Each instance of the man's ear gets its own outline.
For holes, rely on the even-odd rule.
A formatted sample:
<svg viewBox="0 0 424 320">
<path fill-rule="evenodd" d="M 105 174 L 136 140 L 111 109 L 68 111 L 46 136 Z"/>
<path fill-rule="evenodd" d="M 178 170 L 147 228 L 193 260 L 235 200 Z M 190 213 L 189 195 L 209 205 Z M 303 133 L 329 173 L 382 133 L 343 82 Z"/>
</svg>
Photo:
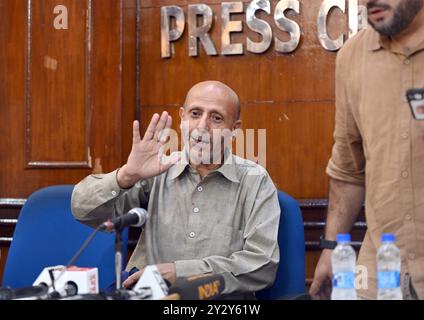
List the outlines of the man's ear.
<svg viewBox="0 0 424 320">
<path fill-rule="evenodd" d="M 185 113 L 185 111 L 184 107 L 180 107 L 179 111 L 180 121 L 180 128 L 182 131 L 182 125 Z"/>
<path fill-rule="evenodd" d="M 239 130 L 241 130 L 242 122 L 241 120 L 237 120 L 233 125 L 232 130 L 232 140 L 235 140 L 237 136 Z"/>
<path fill-rule="evenodd" d="M 238 120 L 235 122 L 234 123 L 232 129 L 234 133 L 235 131 L 236 133 L 237 129 L 241 129 L 242 125 L 242 120 Z"/>
<path fill-rule="evenodd" d="M 185 114 L 185 110 L 184 107 L 180 107 L 179 111 L 179 115 L 182 122 L 183 119 Z"/>
</svg>

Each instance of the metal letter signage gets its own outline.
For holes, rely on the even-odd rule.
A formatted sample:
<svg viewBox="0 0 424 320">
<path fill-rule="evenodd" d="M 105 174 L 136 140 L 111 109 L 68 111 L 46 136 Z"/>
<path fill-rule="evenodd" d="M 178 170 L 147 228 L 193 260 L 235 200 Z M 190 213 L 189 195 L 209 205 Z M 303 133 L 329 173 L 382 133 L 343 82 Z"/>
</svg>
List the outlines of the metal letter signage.
<svg viewBox="0 0 424 320">
<path fill-rule="evenodd" d="M 170 42 L 178 40 L 181 36 L 184 31 L 185 25 L 184 11 L 180 7 L 176 6 L 161 7 L 161 54 L 162 58 L 167 58 L 171 56 L 170 47 Z M 170 24 L 171 18 L 174 18 L 176 22 L 176 29 L 170 29 Z"/>
<path fill-rule="evenodd" d="M 188 31 L 188 56 L 193 57 L 199 56 L 199 41 L 207 56 L 219 55 L 211 36 L 212 32 L 221 32 L 220 37 L 213 37 L 221 40 L 220 55 L 243 55 L 246 51 L 250 53 L 261 54 L 265 52 L 274 44 L 274 50 L 279 53 L 285 54 L 294 52 L 299 46 L 302 34 L 301 26 L 293 18 L 299 17 L 304 7 L 310 8 L 311 6 L 305 4 L 308 0 L 279 0 L 272 9 L 271 0 L 254 0 L 247 2 L 238 1 L 234 2 L 221 2 L 220 13 L 214 13 L 211 7 L 205 4 L 191 4 L 187 6 L 186 14 L 181 7 L 172 5 L 161 7 L 161 58 L 171 58 L 175 50 L 172 43 L 183 38 L 186 23 Z M 359 5 L 359 0 L 323 0 L 316 15 L 317 37 L 320 44 L 326 51 L 338 51 L 343 45 L 345 40 L 353 36 L 361 30 L 368 27 L 366 7 Z M 338 36 L 334 39 L 329 35 L 328 22 L 330 14 L 333 10 L 338 10 L 347 16 L 347 26 L 337 32 Z M 245 22 L 248 30 L 258 34 L 255 41 L 246 34 L 245 41 L 231 42 L 231 33 L 243 33 L 243 22 Z M 288 40 L 283 41 L 273 34 L 273 28 L 288 33 Z M 232 14 L 244 15 L 245 21 L 232 18 Z M 220 28 L 213 29 L 213 22 L 219 19 Z M 261 19 L 256 15 L 262 10 Z"/>
<path fill-rule="evenodd" d="M 300 14 L 300 4 L 298 0 L 281 0 L 277 5 L 275 9 L 274 18 L 277 26 L 280 30 L 288 32 L 290 35 L 290 39 L 288 42 L 284 42 L 280 41 L 276 36 L 275 41 L 276 51 L 283 53 L 289 53 L 295 51 L 299 44 L 301 35 L 301 31 L 299 25 L 295 22 L 286 18 L 284 14 L 286 10 L 293 10 L 296 14 Z"/>
<path fill-rule="evenodd" d="M 272 40 L 272 30 L 270 25 L 266 21 L 259 19 L 255 16 L 256 11 L 262 10 L 269 14 L 271 13 L 271 8 L 269 0 L 253 0 L 249 5 L 247 9 L 246 16 L 246 22 L 251 30 L 261 34 L 262 38 L 262 42 L 255 42 L 248 38 L 247 39 L 247 50 L 253 53 L 262 53 L 266 51 L 270 47 Z"/>
<path fill-rule="evenodd" d="M 217 52 L 208 32 L 211 29 L 213 21 L 213 14 L 212 9 L 208 6 L 204 4 L 196 4 L 188 6 L 188 14 L 189 36 L 189 56 L 198 56 L 198 39 L 199 39 L 205 50 L 208 55 L 217 55 Z M 197 25 L 197 20 L 199 16 L 202 17 L 202 25 L 200 26 Z"/>
<path fill-rule="evenodd" d="M 231 21 L 230 16 L 231 13 L 243 13 L 243 2 L 230 2 L 226 3 L 222 3 L 221 8 L 221 55 L 238 55 L 243 54 L 243 45 L 240 43 L 235 44 L 231 44 L 230 33 L 235 32 L 241 32 L 243 29 L 242 21 Z"/>
<path fill-rule="evenodd" d="M 335 40 L 329 38 L 327 30 L 327 18 L 329 13 L 332 9 L 337 7 L 345 14 L 345 0 L 324 0 L 321 6 L 319 11 L 317 23 L 318 31 L 318 37 L 321 44 L 326 50 L 331 51 L 336 51 L 340 49 L 343 45 L 344 41 L 344 37 L 343 33 Z"/>
</svg>

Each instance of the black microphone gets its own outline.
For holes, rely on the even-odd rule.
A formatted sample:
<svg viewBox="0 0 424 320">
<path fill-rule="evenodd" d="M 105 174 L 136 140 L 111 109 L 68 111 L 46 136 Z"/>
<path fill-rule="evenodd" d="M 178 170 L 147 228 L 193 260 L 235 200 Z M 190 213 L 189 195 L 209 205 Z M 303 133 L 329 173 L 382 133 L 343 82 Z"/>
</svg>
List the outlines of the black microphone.
<svg viewBox="0 0 424 320">
<path fill-rule="evenodd" d="M 39 285 L 35 286 L 21 288 L 17 288 L 15 289 L 9 288 L 0 288 L 0 300 L 7 300 L 20 299 L 31 298 L 35 299 L 37 298 L 41 299 L 43 297 L 47 295 L 48 287 L 44 285 Z"/>
<path fill-rule="evenodd" d="M 101 230 L 105 230 L 112 231 L 114 230 L 119 231 L 126 228 L 130 226 L 141 227 L 146 223 L 148 214 L 146 210 L 142 208 L 133 208 L 125 214 L 113 219 L 108 220 L 101 225 Z"/>
</svg>

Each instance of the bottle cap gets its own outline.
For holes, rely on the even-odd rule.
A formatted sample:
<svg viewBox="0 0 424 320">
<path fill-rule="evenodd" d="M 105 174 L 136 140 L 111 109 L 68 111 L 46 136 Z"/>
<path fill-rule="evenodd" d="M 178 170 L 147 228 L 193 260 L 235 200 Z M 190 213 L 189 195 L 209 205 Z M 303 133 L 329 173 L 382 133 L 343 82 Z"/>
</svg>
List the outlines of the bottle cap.
<svg viewBox="0 0 424 320">
<path fill-rule="evenodd" d="M 350 234 L 338 234 L 337 237 L 337 242 L 340 243 L 350 242 L 351 241 L 351 237 Z"/>
<path fill-rule="evenodd" d="M 395 235 L 390 233 L 385 233 L 387 234 L 382 234 L 381 239 L 382 242 L 395 242 L 396 240 L 396 239 Z"/>
</svg>

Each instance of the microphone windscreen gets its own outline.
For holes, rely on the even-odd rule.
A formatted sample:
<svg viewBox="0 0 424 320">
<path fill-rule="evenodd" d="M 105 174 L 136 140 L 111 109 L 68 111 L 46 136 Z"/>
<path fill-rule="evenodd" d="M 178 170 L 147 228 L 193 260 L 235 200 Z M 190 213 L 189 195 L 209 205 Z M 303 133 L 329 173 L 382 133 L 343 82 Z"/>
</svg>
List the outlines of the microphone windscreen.
<svg viewBox="0 0 424 320">
<path fill-rule="evenodd" d="M 209 274 L 205 275 L 194 276 L 186 278 L 177 278 L 177 279 L 173 286 L 171 286 L 169 290 L 169 294 L 179 294 L 182 300 L 212 300 L 220 297 L 225 287 L 224 276 L 217 274 Z"/>
</svg>

